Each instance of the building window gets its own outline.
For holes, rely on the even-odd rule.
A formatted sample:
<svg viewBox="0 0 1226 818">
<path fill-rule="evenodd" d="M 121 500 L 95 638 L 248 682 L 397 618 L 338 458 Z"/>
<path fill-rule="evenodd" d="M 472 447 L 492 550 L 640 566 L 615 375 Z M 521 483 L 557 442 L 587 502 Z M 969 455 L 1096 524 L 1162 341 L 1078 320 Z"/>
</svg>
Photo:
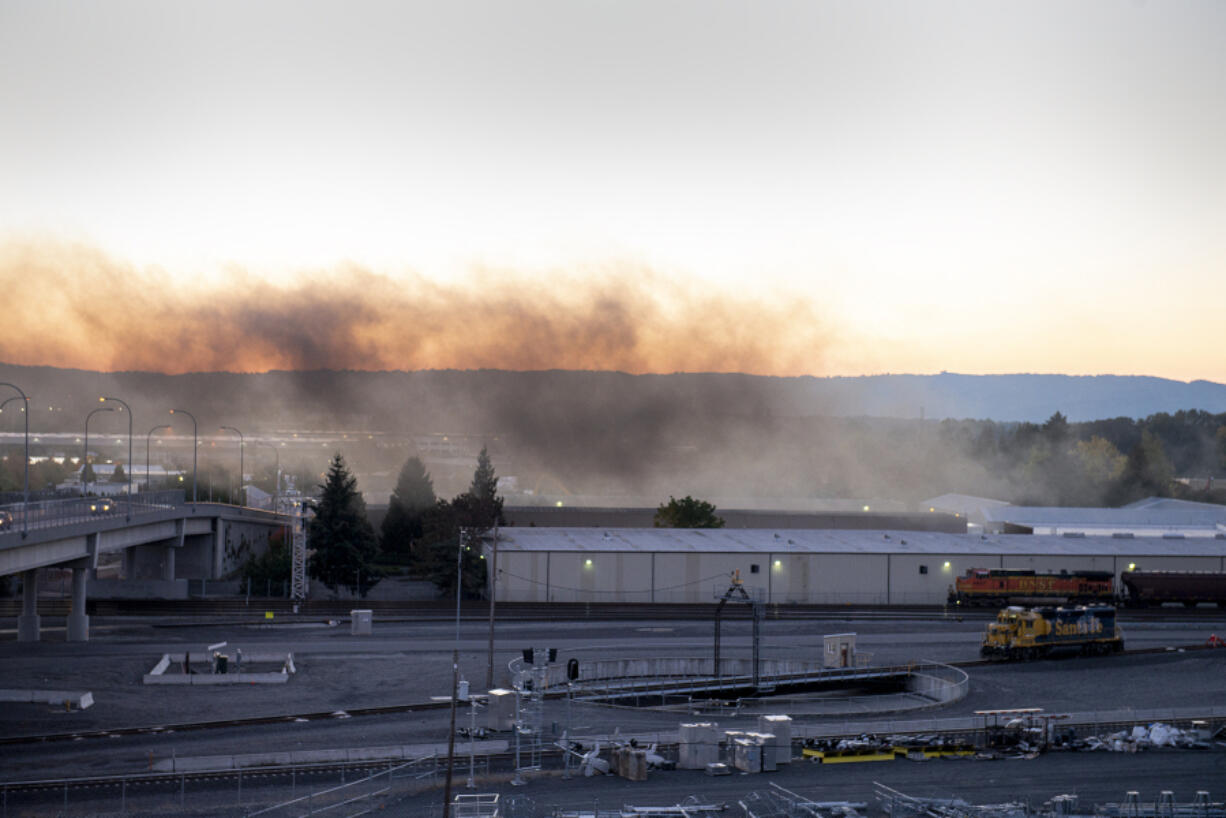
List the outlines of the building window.
<svg viewBox="0 0 1226 818">
<path fill-rule="evenodd" d="M 750 574 L 755 574 L 759 573 L 759 564 L 751 564 L 750 569 Z"/>
<path fill-rule="evenodd" d="M 928 573 L 928 569 L 926 565 L 919 565 L 919 574 L 925 575 Z"/>
</svg>

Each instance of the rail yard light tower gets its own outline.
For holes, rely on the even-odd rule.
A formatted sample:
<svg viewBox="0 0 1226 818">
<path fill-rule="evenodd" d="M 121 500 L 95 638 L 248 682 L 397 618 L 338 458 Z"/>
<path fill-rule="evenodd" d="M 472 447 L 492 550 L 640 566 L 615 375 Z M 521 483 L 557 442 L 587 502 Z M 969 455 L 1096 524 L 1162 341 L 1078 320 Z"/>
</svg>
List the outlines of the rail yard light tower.
<svg viewBox="0 0 1226 818">
<path fill-rule="evenodd" d="M 193 426 L 193 469 L 192 492 L 192 504 L 195 505 L 197 501 L 197 474 L 198 442 L 198 425 L 196 419 L 193 414 L 185 410 L 179 409 L 170 409 L 169 414 L 181 414 L 186 416 L 192 420 Z"/>
<path fill-rule="evenodd" d="M 113 407 L 100 407 L 90 411 L 87 415 L 85 422 L 82 470 L 82 496 L 88 495 L 88 488 L 87 469 L 89 469 L 88 450 L 88 442 L 89 436 L 88 431 L 90 418 L 94 415 L 101 412 L 111 412 L 118 411 Z"/>
<path fill-rule="evenodd" d="M 147 434 L 146 459 L 146 470 L 145 474 L 146 484 L 146 490 L 151 492 L 150 459 L 150 449 L 151 437 L 154 432 L 163 429 L 173 429 L 172 424 L 162 424 L 151 428 Z"/>
<path fill-rule="evenodd" d="M 243 486 L 244 472 L 244 453 L 245 443 L 243 434 L 238 428 L 231 426 L 221 426 L 218 430 L 235 432 L 239 437 L 240 444 L 239 448 L 240 452 L 239 491 L 241 505 L 246 506 L 245 490 Z"/>
<path fill-rule="evenodd" d="M 24 430 L 24 474 L 23 507 L 22 515 L 23 521 L 22 535 L 24 539 L 28 534 L 29 474 L 29 399 L 21 389 L 12 383 L 0 382 L 0 386 L 8 387 L 16 391 L 23 402 Z"/>
<path fill-rule="evenodd" d="M 123 400 L 115 397 L 99 397 L 100 402 L 112 401 L 120 404 L 127 413 L 128 417 L 128 443 L 127 474 L 127 490 L 126 519 L 130 521 L 132 508 L 132 447 L 133 425 L 133 417 L 131 409 Z"/>
</svg>

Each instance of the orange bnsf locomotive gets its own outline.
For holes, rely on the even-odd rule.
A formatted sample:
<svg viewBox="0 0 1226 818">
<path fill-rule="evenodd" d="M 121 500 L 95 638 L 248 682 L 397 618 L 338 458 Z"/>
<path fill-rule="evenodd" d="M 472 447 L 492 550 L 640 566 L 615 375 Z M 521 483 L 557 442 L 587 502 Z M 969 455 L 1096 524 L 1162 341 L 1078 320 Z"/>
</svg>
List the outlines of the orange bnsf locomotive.
<svg viewBox="0 0 1226 818">
<path fill-rule="evenodd" d="M 1038 573 L 1032 570 L 976 569 L 967 569 L 966 575 L 956 578 L 954 586 L 950 588 L 948 603 L 952 605 L 971 606 L 998 606 L 1012 603 L 1035 604 L 1080 603 L 1112 603 L 1114 599 L 1113 573 L 1109 571 L 1082 571 L 1053 573 Z"/>
</svg>

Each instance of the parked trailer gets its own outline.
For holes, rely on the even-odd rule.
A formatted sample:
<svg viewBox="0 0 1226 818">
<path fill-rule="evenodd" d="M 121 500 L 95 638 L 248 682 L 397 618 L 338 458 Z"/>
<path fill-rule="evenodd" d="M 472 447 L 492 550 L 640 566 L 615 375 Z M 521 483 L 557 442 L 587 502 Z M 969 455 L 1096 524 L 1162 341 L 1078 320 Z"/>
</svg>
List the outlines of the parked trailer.
<svg viewBox="0 0 1226 818">
<path fill-rule="evenodd" d="M 1084 606 L 1053 608 L 1027 608 L 1011 606 L 999 611 L 996 621 L 989 624 L 984 634 L 981 649 L 981 656 L 991 658 L 1028 660 L 1043 657 L 1058 649 L 1074 649 L 1084 654 L 1093 655 L 1119 652 L 1123 650 L 1123 637 L 1116 623 L 1116 609 L 1112 606 Z"/>
<path fill-rule="evenodd" d="M 1193 607 L 1202 602 L 1216 603 L 1219 607 L 1226 607 L 1226 573 L 1198 571 L 1128 571 L 1121 573 L 1121 597 L 1125 605 L 1141 607 L 1172 602 L 1182 603 L 1188 607 Z"/>
<path fill-rule="evenodd" d="M 950 589 L 948 603 L 952 605 L 970 606 L 995 605 L 1014 603 L 1045 604 L 1076 603 L 1111 603 L 1114 599 L 1114 574 L 1109 571 L 1081 571 L 1053 573 L 1038 573 L 1032 570 L 1014 570 L 971 568 L 963 576 L 955 578 L 955 586 Z"/>
</svg>

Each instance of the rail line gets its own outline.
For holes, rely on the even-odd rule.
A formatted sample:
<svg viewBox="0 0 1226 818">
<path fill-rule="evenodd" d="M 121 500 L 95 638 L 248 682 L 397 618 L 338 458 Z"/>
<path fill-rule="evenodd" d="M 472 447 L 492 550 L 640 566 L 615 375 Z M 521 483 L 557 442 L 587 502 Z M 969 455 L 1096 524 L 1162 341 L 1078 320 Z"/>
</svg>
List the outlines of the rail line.
<svg viewBox="0 0 1226 818">
<path fill-rule="evenodd" d="M 426 621 L 449 621 L 456 615 L 453 601 L 312 600 L 300 607 L 296 615 L 286 598 L 230 598 L 226 599 L 148 600 L 90 600 L 86 611 L 92 616 L 196 617 L 241 616 L 263 619 L 266 611 L 272 611 L 284 619 L 313 620 L 321 617 L 344 618 L 357 606 L 373 610 L 377 616 Z M 710 620 L 715 614 L 716 603 L 603 603 L 561 602 L 547 603 L 499 602 L 497 608 L 498 619 L 527 621 L 564 619 L 619 620 Z M 968 608 L 933 605 L 908 605 L 900 606 L 788 604 L 764 605 L 765 618 L 778 620 L 833 619 L 926 619 L 941 618 L 986 619 L 995 617 L 995 608 Z M 1121 608 L 1121 615 L 1133 620 L 1226 620 L 1226 609 L 1211 607 L 1191 609 L 1181 607 Z M 39 601 L 39 614 L 46 616 L 68 616 L 71 602 L 64 599 Z M 461 615 L 466 618 L 487 618 L 488 602 L 480 600 L 461 604 Z M 0 600 L 0 617 L 16 617 L 21 611 L 21 600 Z M 723 618 L 750 618 L 749 608 L 725 609 Z"/>
</svg>

